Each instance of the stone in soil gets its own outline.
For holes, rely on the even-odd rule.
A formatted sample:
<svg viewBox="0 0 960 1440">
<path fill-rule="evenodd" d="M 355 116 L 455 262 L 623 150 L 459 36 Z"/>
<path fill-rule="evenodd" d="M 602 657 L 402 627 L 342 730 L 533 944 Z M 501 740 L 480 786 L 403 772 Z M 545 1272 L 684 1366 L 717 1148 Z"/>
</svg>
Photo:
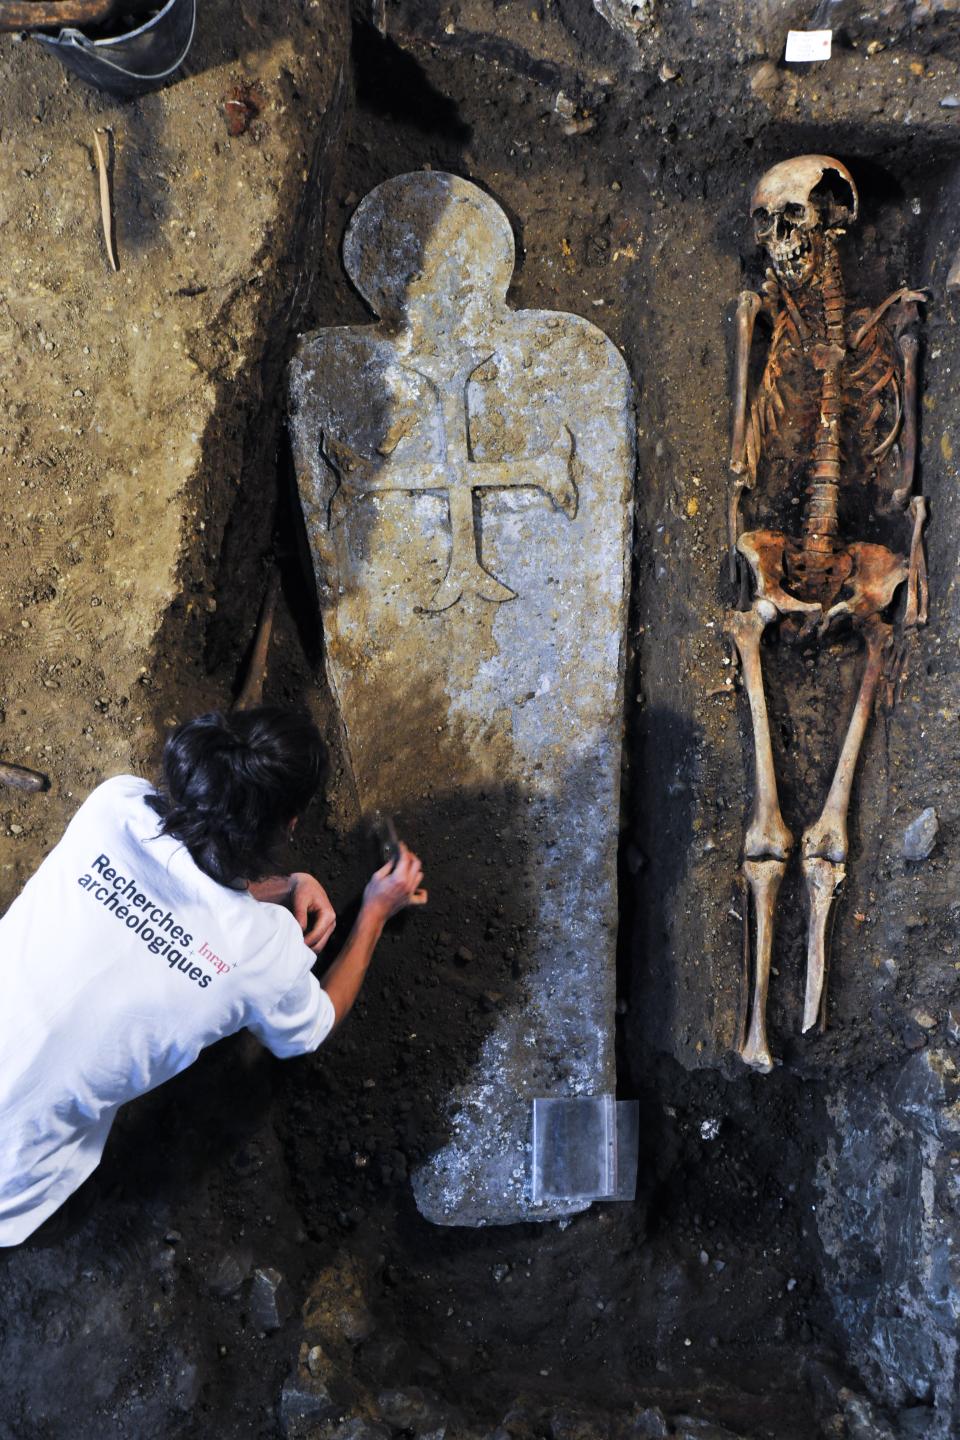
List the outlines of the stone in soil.
<svg viewBox="0 0 960 1440">
<path fill-rule="evenodd" d="M 820 1193 L 817 1214 L 828 1263 L 824 1272 L 838 1319 L 849 1339 L 851 1358 L 892 1408 L 908 1407 L 919 1398 L 932 1404 L 926 1440 L 945 1440 L 956 1432 L 951 1420 L 955 1391 L 953 1379 L 960 1300 L 956 1257 L 943 1232 L 942 1217 L 932 1200 L 955 1185 L 950 1166 L 960 1132 L 960 1080 L 954 1060 L 946 1050 L 928 1049 L 918 1052 L 871 1090 L 856 1081 L 840 1087 L 829 1102 L 836 1135 L 831 1163 L 821 1162 L 816 1179 Z M 852 1412 L 859 1414 L 865 1403 L 853 1396 Z"/>
<path fill-rule="evenodd" d="M 369 1422 L 357 1416 L 341 1423 L 321 1426 L 316 1432 L 311 1434 L 311 1440 L 391 1440 L 391 1431 L 386 1427 L 377 1423 Z"/>
<path fill-rule="evenodd" d="M 279 1329 L 291 1312 L 292 1302 L 288 1287 L 281 1272 L 272 1267 L 262 1267 L 254 1271 L 250 1295 L 250 1313 L 253 1324 L 259 1331 L 270 1332 Z"/>
<path fill-rule="evenodd" d="M 915 820 L 908 825 L 903 835 L 903 853 L 906 859 L 913 861 L 921 861 L 927 859 L 932 852 L 937 839 L 939 824 L 936 810 L 932 807 L 926 807 Z"/>
<path fill-rule="evenodd" d="M 237 1293 L 250 1274 L 252 1266 L 252 1258 L 248 1252 L 225 1252 L 210 1265 L 205 1273 L 206 1284 L 211 1293 L 219 1297 L 228 1297 Z"/>
<path fill-rule="evenodd" d="M 666 1440 L 670 1433 L 669 1426 L 662 1410 L 658 1407 L 646 1407 L 632 1416 L 624 1433 L 626 1440 Z"/>
<path fill-rule="evenodd" d="M 279 1412 L 281 1427 L 288 1440 L 298 1440 L 312 1433 L 314 1428 L 326 1420 L 330 1420 L 341 1411 L 325 1382 L 306 1373 L 302 1367 L 284 1383 L 281 1393 Z"/>
</svg>

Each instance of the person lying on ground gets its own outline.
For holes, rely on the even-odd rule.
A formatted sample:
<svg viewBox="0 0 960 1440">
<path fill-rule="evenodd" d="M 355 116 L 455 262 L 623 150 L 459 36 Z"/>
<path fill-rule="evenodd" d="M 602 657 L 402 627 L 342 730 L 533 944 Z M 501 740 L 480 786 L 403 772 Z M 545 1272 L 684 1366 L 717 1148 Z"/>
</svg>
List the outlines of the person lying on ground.
<svg viewBox="0 0 960 1440">
<path fill-rule="evenodd" d="M 321 982 L 310 971 L 335 928 L 335 912 L 322 885 L 308 873 L 273 876 L 276 853 L 315 793 L 327 768 L 323 744 L 314 723 L 292 711 L 261 707 L 228 715 L 206 714 L 178 726 L 165 744 L 160 785 L 129 776 L 114 777 L 94 790 L 0 923 L 0 1245 L 16 1245 L 28 1237 L 95 1171 L 119 1106 L 185 1070 L 206 1046 L 245 1027 L 281 1059 L 310 1053 L 344 1020 L 356 998 L 386 921 L 404 907 L 426 903 L 421 862 L 407 848 L 370 878 L 353 931 Z"/>
</svg>

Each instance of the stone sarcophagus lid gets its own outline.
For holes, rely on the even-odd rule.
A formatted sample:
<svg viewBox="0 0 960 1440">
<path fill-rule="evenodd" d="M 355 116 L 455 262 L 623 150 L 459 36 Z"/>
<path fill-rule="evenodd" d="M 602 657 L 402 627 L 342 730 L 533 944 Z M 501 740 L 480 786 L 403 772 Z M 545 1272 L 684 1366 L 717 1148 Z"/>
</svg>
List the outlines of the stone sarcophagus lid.
<svg viewBox="0 0 960 1440">
<path fill-rule="evenodd" d="M 523 894 L 528 916 L 512 963 L 518 982 L 468 1062 L 468 1075 L 450 1099 L 446 1141 L 412 1180 L 420 1211 L 437 1223 L 473 1225 L 548 1218 L 584 1208 L 585 1199 L 533 1200 L 529 1176 L 533 1098 L 611 1094 L 615 1087 L 614 1038 L 617 857 L 623 673 L 634 434 L 630 383 L 624 362 L 607 336 L 575 314 L 512 310 L 505 301 L 515 262 L 512 228 L 496 201 L 461 177 L 426 171 L 387 180 L 362 200 L 345 235 L 343 263 L 379 320 L 371 325 L 322 329 L 302 338 L 291 367 L 290 389 L 294 456 L 324 619 L 326 665 L 361 806 L 408 816 L 430 795 L 461 815 L 490 794 L 512 796 L 506 834 L 490 835 L 492 866 L 504 850 L 524 856 L 498 882 Z M 430 869 L 440 837 L 411 836 L 426 863 L 432 905 L 443 905 Z M 463 896 L 489 857 L 462 858 Z"/>
</svg>

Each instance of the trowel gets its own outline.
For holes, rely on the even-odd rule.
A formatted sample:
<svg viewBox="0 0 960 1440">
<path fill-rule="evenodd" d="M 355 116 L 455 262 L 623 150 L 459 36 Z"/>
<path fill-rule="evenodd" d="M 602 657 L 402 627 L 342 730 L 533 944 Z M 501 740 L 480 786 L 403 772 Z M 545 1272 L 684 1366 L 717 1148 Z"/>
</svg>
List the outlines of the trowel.
<svg viewBox="0 0 960 1440">
<path fill-rule="evenodd" d="M 370 818 L 370 831 L 377 848 L 377 869 L 389 864 L 391 869 L 395 868 L 400 852 L 400 844 L 395 825 L 391 816 L 379 810 L 374 810 Z"/>
<path fill-rule="evenodd" d="M 374 810 L 369 819 L 370 832 L 376 847 L 376 857 L 375 862 L 377 869 L 389 863 L 391 870 L 395 867 L 400 855 L 400 842 L 392 816 L 380 810 Z M 389 921 L 393 931 L 402 931 L 406 924 L 407 910 L 403 909 Z"/>
</svg>

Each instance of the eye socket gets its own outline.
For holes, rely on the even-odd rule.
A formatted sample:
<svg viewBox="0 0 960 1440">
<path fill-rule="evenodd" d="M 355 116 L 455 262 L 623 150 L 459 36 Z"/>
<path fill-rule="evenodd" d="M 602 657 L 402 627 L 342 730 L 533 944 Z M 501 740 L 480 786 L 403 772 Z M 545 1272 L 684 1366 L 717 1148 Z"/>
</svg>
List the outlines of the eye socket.
<svg viewBox="0 0 960 1440">
<path fill-rule="evenodd" d="M 753 220 L 759 224 L 764 224 L 770 220 L 770 212 L 763 207 L 759 207 L 753 211 Z"/>
<path fill-rule="evenodd" d="M 794 202 L 786 204 L 784 213 L 788 219 L 795 220 L 802 220 L 806 214 L 806 209 L 805 205 Z"/>
</svg>

